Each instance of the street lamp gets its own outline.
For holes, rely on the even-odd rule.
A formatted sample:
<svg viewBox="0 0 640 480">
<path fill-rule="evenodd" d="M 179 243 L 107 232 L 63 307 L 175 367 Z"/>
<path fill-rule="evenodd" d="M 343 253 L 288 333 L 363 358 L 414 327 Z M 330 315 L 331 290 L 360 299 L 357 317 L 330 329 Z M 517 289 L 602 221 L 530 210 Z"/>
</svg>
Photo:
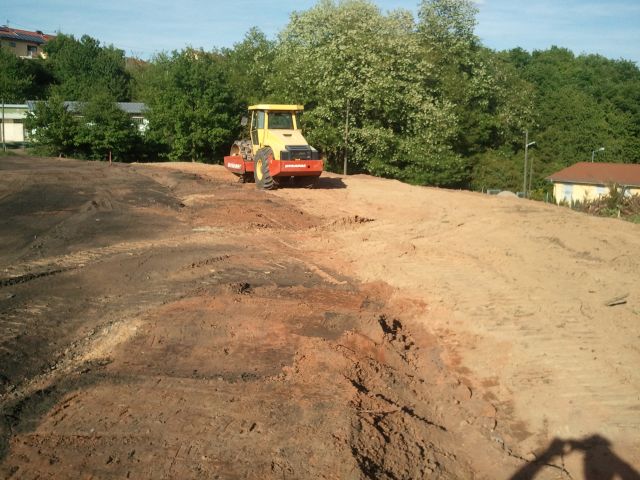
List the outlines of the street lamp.
<svg viewBox="0 0 640 480">
<path fill-rule="evenodd" d="M 5 153 L 7 151 L 5 133 L 5 101 L 4 96 L 3 94 L 2 103 L 2 120 L 1 118 L 2 124 L 1 134 L 2 136 L 2 149 Z"/>
<path fill-rule="evenodd" d="M 528 188 L 528 192 L 530 192 L 531 188 L 533 172 L 533 158 L 532 158 L 529 163 L 529 169 Z M 536 144 L 535 140 L 534 142 L 530 142 L 526 147 L 525 152 L 525 156 L 526 156 L 528 148 Z"/>
<path fill-rule="evenodd" d="M 528 129 L 525 132 L 525 151 L 523 183 L 523 195 L 525 199 L 527 196 L 527 177 L 528 155 L 528 148 L 536 144 L 536 141 L 531 142 L 527 141 L 529 140 L 528 133 Z M 532 171 L 532 164 L 530 167 Z M 531 180 L 529 177 L 529 184 Z"/>
<path fill-rule="evenodd" d="M 604 147 L 600 147 L 600 148 L 596 150 L 592 150 L 591 162 L 593 163 L 594 161 L 595 153 L 597 152 L 601 152 L 605 151 L 605 149 Z"/>
</svg>

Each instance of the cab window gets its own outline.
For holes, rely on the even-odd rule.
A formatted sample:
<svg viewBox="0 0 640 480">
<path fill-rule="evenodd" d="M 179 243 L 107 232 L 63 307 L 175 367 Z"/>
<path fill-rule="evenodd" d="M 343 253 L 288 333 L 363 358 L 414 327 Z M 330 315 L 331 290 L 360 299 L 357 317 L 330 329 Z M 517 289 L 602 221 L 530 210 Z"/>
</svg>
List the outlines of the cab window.
<svg viewBox="0 0 640 480">
<path fill-rule="evenodd" d="M 269 113 L 269 129 L 293 129 L 293 115 L 288 112 L 275 112 Z"/>
<path fill-rule="evenodd" d="M 257 114 L 257 120 L 256 127 L 254 128 L 260 129 L 264 129 L 265 123 L 265 112 L 263 111 L 258 111 Z"/>
</svg>

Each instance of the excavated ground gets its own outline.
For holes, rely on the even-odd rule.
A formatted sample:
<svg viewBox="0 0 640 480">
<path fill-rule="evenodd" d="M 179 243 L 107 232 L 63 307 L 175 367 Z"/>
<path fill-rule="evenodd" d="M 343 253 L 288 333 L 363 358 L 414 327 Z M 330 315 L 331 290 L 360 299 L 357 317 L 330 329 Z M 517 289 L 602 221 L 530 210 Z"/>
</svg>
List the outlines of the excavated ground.
<svg viewBox="0 0 640 480">
<path fill-rule="evenodd" d="M 435 295 L 441 272 L 412 251 L 407 254 L 422 273 L 418 282 L 388 259 L 417 242 L 399 228 L 383 229 L 410 222 L 379 204 L 364 205 L 362 198 L 385 202 L 366 179 L 323 178 L 317 189 L 261 192 L 240 183 L 220 168 L 201 165 L 116 165 L 68 160 L 0 157 L 0 372 L 0 476 L 4 478 L 257 478 L 398 479 L 429 478 L 601 478 L 611 472 L 637 479 L 633 438 L 614 438 L 629 448 L 614 454 L 608 437 L 594 436 L 553 442 L 559 431 L 550 412 L 546 433 L 517 409 L 519 399 L 504 368 L 507 334 L 500 336 L 502 352 L 483 345 L 481 369 L 495 357 L 496 373 L 489 382 L 483 369 L 475 373 L 467 358 L 479 344 L 456 342 L 465 333 L 455 321 L 445 320 L 446 298 Z M 632 399 L 616 397 L 629 426 L 640 424 Z M 573 452 L 585 452 L 584 469 L 564 461 Z M 381 188 L 404 196 L 404 185 L 382 181 Z M 638 394 L 637 374 L 627 374 L 627 389 Z M 458 289 L 460 302 L 469 301 L 467 293 Z M 513 345 L 522 340 L 511 330 Z"/>
</svg>

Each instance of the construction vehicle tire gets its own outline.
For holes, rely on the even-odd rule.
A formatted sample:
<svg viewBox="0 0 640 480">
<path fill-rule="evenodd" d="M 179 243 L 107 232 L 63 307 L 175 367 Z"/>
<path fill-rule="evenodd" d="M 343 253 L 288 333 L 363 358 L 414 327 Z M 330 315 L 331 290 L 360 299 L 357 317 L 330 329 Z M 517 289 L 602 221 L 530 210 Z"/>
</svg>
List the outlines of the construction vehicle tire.
<svg viewBox="0 0 640 480">
<path fill-rule="evenodd" d="M 254 176 L 257 189 L 268 190 L 275 188 L 275 183 L 273 178 L 270 173 L 269 162 L 273 157 L 273 151 L 269 146 L 261 149 L 256 153 L 254 161 Z"/>
</svg>

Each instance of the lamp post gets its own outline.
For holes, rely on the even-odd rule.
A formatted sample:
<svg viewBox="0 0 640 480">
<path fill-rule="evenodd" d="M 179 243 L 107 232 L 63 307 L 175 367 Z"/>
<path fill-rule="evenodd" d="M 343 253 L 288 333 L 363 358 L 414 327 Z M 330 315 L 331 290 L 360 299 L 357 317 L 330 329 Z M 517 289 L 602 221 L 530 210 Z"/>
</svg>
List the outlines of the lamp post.
<svg viewBox="0 0 640 480">
<path fill-rule="evenodd" d="M 525 131 L 525 156 L 524 161 L 523 190 L 523 194 L 524 198 L 527 198 L 527 177 L 528 155 L 528 148 L 536 144 L 535 140 L 534 142 L 529 142 L 528 130 Z M 528 182 L 530 183 L 531 178 Z M 532 169 L 532 165 L 530 168 Z"/>
<path fill-rule="evenodd" d="M 2 149 L 5 153 L 7 151 L 5 133 L 5 102 L 4 97 L 3 95 L 2 102 L 2 117 L 1 122 L 2 120 L 2 129 L 1 133 L 2 137 Z"/>
<path fill-rule="evenodd" d="M 592 164 L 594 161 L 595 153 L 597 152 L 601 152 L 605 151 L 605 149 L 604 147 L 600 147 L 600 148 L 596 150 L 592 150 L 591 160 Z"/>
<path fill-rule="evenodd" d="M 349 126 L 349 97 L 346 100 L 346 115 L 345 124 L 344 137 L 345 147 L 344 156 L 343 171 L 343 175 L 347 176 L 348 156 L 348 150 L 349 130 L 348 132 Z"/>
<path fill-rule="evenodd" d="M 530 196 L 531 189 L 532 185 L 533 167 L 533 159 L 532 157 L 529 161 L 529 169 L 528 188 L 528 192 Z M 535 140 L 534 142 L 529 143 L 528 147 L 532 146 L 536 144 Z"/>
</svg>

